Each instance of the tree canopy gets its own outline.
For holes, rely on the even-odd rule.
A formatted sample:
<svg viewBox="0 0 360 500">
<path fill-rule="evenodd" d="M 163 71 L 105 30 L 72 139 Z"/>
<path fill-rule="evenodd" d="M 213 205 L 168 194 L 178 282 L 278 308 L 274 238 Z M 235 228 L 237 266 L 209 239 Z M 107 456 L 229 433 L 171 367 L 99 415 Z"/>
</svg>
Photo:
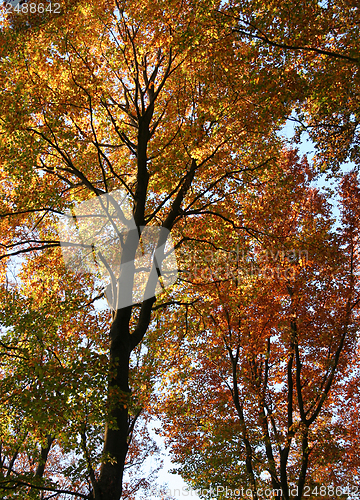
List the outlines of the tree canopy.
<svg viewBox="0 0 360 500">
<path fill-rule="evenodd" d="M 358 398 L 358 289 L 357 258 L 359 190 L 356 172 L 358 160 L 358 7 L 350 2 L 212 2 L 62 1 L 60 12 L 38 8 L 43 2 L 36 0 L 33 8 L 4 9 L 0 37 L 1 119 L 0 123 L 1 325 L 0 494 L 5 498 L 82 498 L 97 500 L 135 498 L 137 489 L 151 487 L 149 481 L 135 468 L 157 449 L 148 434 L 147 423 L 152 416 L 162 416 L 165 433 L 185 479 L 194 486 L 213 483 L 220 487 L 244 484 L 256 499 L 258 487 L 270 484 L 286 498 L 295 483 L 298 498 L 322 484 L 355 487 L 358 470 L 356 450 Z M 337 195 L 341 198 L 342 218 L 336 227 L 331 210 L 331 193 L 314 187 L 322 171 L 337 180 L 342 175 L 341 164 L 349 158 L 356 169 L 338 182 Z M 311 164 L 278 135 L 288 118 L 298 123 L 296 141 L 306 130 L 318 150 Z M 175 285 L 164 287 L 165 257 L 160 251 L 173 241 L 179 273 Z M 62 249 L 81 249 L 96 263 L 95 267 L 68 266 Z M 152 255 L 141 297 L 135 291 L 145 246 Z M 79 226 L 96 202 L 104 211 L 92 213 L 91 239 L 85 244 Z M 113 229 L 115 245 L 93 243 L 105 226 Z M 58 221 L 69 218 L 78 239 L 65 240 Z M 111 307 L 100 310 L 96 303 L 106 296 Z"/>
</svg>

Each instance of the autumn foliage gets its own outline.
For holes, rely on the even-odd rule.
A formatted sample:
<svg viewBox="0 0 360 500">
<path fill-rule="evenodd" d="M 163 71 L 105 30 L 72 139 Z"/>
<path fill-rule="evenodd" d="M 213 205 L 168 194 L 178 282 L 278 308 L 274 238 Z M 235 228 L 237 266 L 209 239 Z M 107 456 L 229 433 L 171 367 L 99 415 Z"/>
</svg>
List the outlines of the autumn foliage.
<svg viewBox="0 0 360 500">
<path fill-rule="evenodd" d="M 182 473 L 194 488 L 205 488 L 211 483 L 214 488 L 226 485 L 234 491 L 240 485 L 253 491 L 254 498 L 260 488 L 282 491 L 283 498 L 289 498 L 289 490 L 297 492 L 296 498 L 315 497 L 320 486 L 327 485 L 321 494 L 329 499 L 328 484 L 341 494 L 356 490 L 358 462 L 354 454 L 354 427 L 358 421 L 356 397 L 351 397 L 351 407 L 344 417 L 344 407 L 358 382 L 358 350 L 357 341 L 359 296 L 357 247 L 359 191 L 356 173 L 347 174 L 341 184 L 342 208 L 342 227 L 336 229 L 327 197 L 311 184 L 312 174 L 305 160 L 300 161 L 294 152 L 285 152 L 277 166 L 272 166 L 265 185 L 259 179 L 253 189 L 247 187 L 246 194 L 238 199 L 242 209 L 241 227 L 235 230 L 228 224 L 224 230 L 211 231 L 218 251 L 205 244 L 197 259 L 197 272 L 190 277 L 186 294 L 192 302 L 187 309 L 181 328 L 177 328 L 171 348 L 174 356 L 161 360 L 163 387 L 157 405 L 165 420 L 165 434 Z M 205 222 L 195 230 L 204 236 L 213 225 Z M 255 203 L 252 197 L 255 189 L 257 197 Z"/>
<path fill-rule="evenodd" d="M 296 486 L 298 499 L 322 485 L 356 488 L 359 463 L 357 453 L 359 395 L 358 350 L 358 274 L 359 190 L 356 169 L 344 176 L 338 171 L 346 158 L 358 162 L 358 9 L 349 2 L 298 2 L 295 6 L 286 2 L 156 2 L 63 0 L 60 12 L 11 13 L 1 18 L 0 47 L 1 112 L 0 129 L 0 304 L 0 494 L 5 498 L 81 498 L 96 500 L 134 499 L 141 489 L 149 495 L 152 480 L 136 467 L 158 451 L 147 427 L 153 415 L 163 418 L 162 430 L 189 485 L 247 486 L 257 498 L 257 488 L 271 485 L 289 499 L 289 489 Z M 123 264 L 133 263 L 140 244 L 130 230 L 121 236 L 120 268 L 104 283 L 99 274 L 65 266 L 59 238 L 58 220 L 84 202 L 122 189 L 130 198 L 135 229 L 163 227 L 175 242 L 180 277 L 173 287 L 133 304 L 134 264 L 125 277 Z M 298 124 L 297 140 L 306 129 L 318 150 L 311 164 L 279 136 L 279 131 L 289 117 Z M 101 306 L 110 284 L 114 294 L 124 294 L 127 306 L 113 310 Z M 335 182 L 335 194 L 315 186 L 325 169 Z M 337 195 L 342 215 L 335 221 L 331 205 Z M 159 269 L 154 260 L 150 273 L 157 278 Z"/>
</svg>

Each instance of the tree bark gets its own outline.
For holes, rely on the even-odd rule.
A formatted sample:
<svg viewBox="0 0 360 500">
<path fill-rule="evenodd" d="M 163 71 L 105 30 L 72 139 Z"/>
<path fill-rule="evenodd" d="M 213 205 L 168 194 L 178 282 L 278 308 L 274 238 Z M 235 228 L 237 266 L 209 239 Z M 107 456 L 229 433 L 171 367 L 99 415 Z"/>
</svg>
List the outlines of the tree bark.
<svg viewBox="0 0 360 500">
<path fill-rule="evenodd" d="M 103 461 L 98 482 L 98 492 L 93 493 L 94 500 L 119 500 L 122 493 L 122 484 L 125 461 L 128 449 L 128 435 L 129 425 L 128 402 L 131 392 L 129 386 L 129 376 L 130 344 L 129 323 L 131 312 L 131 306 L 117 311 L 110 332 L 110 374 L 108 388 L 109 417 L 106 423 L 103 453 Z"/>
</svg>

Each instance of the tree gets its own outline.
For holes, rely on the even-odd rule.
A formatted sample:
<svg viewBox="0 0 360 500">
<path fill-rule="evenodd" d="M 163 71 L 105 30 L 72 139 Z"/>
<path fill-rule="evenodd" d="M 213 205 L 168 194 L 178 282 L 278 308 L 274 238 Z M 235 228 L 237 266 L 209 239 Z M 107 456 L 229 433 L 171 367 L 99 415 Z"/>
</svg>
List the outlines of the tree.
<svg viewBox="0 0 360 500">
<path fill-rule="evenodd" d="M 242 43 L 234 52 L 233 40 L 220 35 L 208 13 L 220 6 L 193 2 L 157 4 L 130 2 L 67 2 L 59 16 L 17 14 L 5 19 L 2 34 L 1 82 L 4 90 L 1 125 L 2 181 L 1 221 L 3 329 L 2 340 L 2 413 L 1 490 L 27 499 L 46 494 L 110 500 L 120 498 L 126 457 L 138 456 L 145 449 L 132 437 L 148 398 L 150 383 L 141 343 L 152 321 L 153 307 L 159 310 L 175 300 L 162 293 L 157 304 L 155 295 L 132 305 L 134 263 L 122 292 L 130 298 L 130 305 L 115 310 L 112 315 L 98 313 L 93 303 L 104 294 L 104 285 L 93 275 L 66 269 L 61 256 L 56 217 L 70 211 L 89 199 L 106 196 L 115 209 L 117 204 L 111 193 L 124 188 L 133 203 L 132 215 L 136 230 L 124 232 L 120 266 L 133 263 L 140 241 L 137 235 L 145 226 L 160 226 L 169 232 L 206 213 L 222 220 L 226 196 L 250 173 L 268 164 L 276 153 L 278 141 L 272 140 L 273 127 L 282 117 L 283 110 L 262 109 L 262 97 L 247 99 L 253 82 L 252 47 Z M 18 256 L 15 280 L 8 280 L 11 258 Z M 112 277 L 113 297 L 125 279 L 121 275 Z M 151 273 L 156 275 L 158 267 L 154 261 Z"/>
<path fill-rule="evenodd" d="M 356 2 L 339 0 L 320 2 L 316 1 L 276 2 L 268 1 L 256 2 L 250 1 L 232 2 L 219 10 L 219 15 L 239 40 L 250 40 L 254 45 L 262 62 L 262 76 L 259 83 L 260 91 L 267 74 L 274 72 L 274 67 L 287 78 L 293 80 L 292 93 L 292 100 L 297 102 L 289 116 L 297 125 L 297 138 L 299 142 L 302 133 L 307 132 L 317 148 L 316 163 L 322 171 L 331 169 L 335 174 L 343 163 L 348 160 L 358 163 L 359 159 L 358 101 L 359 89 L 359 70 L 360 56 L 358 47 L 359 35 L 359 8 Z M 288 96 L 282 92 L 282 100 L 286 102 Z M 274 85 L 278 85 L 279 79 L 275 78 Z"/>
<path fill-rule="evenodd" d="M 231 496 L 261 498 L 266 489 L 276 498 L 333 498 L 334 494 L 347 498 L 356 493 L 359 463 L 353 450 L 358 438 L 358 309 L 360 301 L 358 277 L 359 186 L 355 172 L 345 175 L 340 188 L 342 203 L 342 225 L 336 230 L 328 199 L 311 184 L 315 177 L 305 160 L 300 161 L 293 151 L 284 152 L 282 159 L 265 174 L 266 182 L 259 177 L 233 203 L 233 213 L 241 211 L 241 227 L 231 228 L 231 224 L 212 232 L 212 246 L 206 243 L 199 249 L 186 295 L 197 301 L 186 309 L 186 315 L 167 349 L 173 355 L 164 357 L 163 347 L 153 343 L 154 356 L 158 361 L 163 384 L 154 401 L 164 420 L 165 434 L 180 472 L 191 486 L 202 491 L 211 485 L 220 500 Z M 197 227 L 188 228 L 205 242 L 209 226 L 197 221 Z M 165 317 L 161 328 L 166 332 L 168 325 Z M 251 227 L 251 233 L 244 233 L 243 227 Z"/>
</svg>

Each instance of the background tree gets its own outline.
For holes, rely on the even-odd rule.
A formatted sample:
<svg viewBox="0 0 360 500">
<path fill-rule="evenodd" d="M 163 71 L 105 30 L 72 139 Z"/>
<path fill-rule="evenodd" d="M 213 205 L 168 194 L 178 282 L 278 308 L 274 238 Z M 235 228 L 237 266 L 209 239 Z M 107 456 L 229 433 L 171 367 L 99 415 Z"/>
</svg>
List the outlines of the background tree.
<svg viewBox="0 0 360 500">
<path fill-rule="evenodd" d="M 292 83 L 292 100 L 297 102 L 289 116 L 297 125 L 297 140 L 300 141 L 302 132 L 306 132 L 317 147 L 316 164 L 322 170 L 338 171 L 343 162 L 350 160 L 358 164 L 359 159 L 359 129 L 358 125 L 359 75 L 359 34 L 360 14 L 357 2 L 340 0 L 320 2 L 316 1 L 276 2 L 250 2 L 230 2 L 219 9 L 219 15 L 239 41 L 249 40 L 256 48 L 259 58 L 262 62 L 262 76 L 258 85 L 260 92 L 269 73 L 276 71 Z M 287 102 L 288 97 L 280 86 L 283 101 Z M 278 77 L 272 81 L 275 86 L 282 80 Z"/>
<path fill-rule="evenodd" d="M 294 152 L 285 152 L 282 159 L 265 174 L 265 183 L 259 175 L 233 202 L 233 214 L 242 212 L 236 227 L 225 221 L 222 227 L 197 222 L 187 233 L 204 242 L 201 249 L 198 240 L 193 274 L 189 276 L 189 288 L 183 293 L 195 302 L 188 307 L 168 349 L 168 356 L 164 356 L 165 344 L 153 343 L 154 355 L 162 368 L 162 390 L 158 393 L 157 408 L 162 413 L 166 436 L 179 471 L 193 488 L 218 488 L 217 498 L 228 498 L 226 487 L 239 491 L 252 490 L 254 498 L 258 498 L 257 492 L 269 487 L 277 491 L 276 498 L 331 497 L 338 495 L 346 499 L 357 492 L 358 461 L 353 452 L 358 424 L 356 387 L 358 379 L 358 308 L 360 300 L 358 278 L 358 231 L 359 189 L 356 173 L 345 175 L 340 190 L 342 201 L 342 225 L 336 230 L 327 197 L 313 186 L 314 177 L 305 160 L 300 161 Z M 168 318 L 159 321 L 164 333 L 169 329 Z M 350 407 L 344 406 L 351 397 Z"/>
</svg>

